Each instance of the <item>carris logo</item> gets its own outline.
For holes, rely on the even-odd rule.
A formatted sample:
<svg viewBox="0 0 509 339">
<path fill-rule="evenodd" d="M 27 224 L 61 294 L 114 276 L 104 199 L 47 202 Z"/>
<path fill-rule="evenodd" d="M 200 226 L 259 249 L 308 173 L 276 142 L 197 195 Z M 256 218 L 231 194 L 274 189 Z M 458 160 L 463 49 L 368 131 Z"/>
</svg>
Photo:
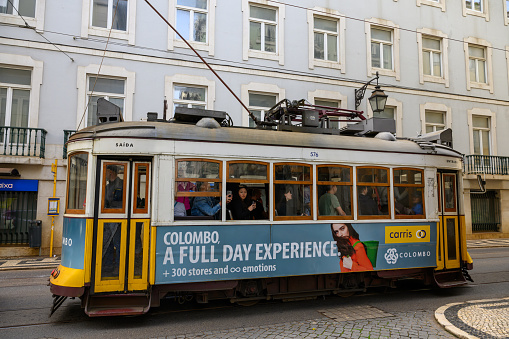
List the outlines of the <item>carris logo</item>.
<svg viewBox="0 0 509 339">
<path fill-rule="evenodd" d="M 389 248 L 384 256 L 388 264 L 396 264 L 396 263 L 398 259 L 398 254 L 396 249 L 394 248 Z"/>
<path fill-rule="evenodd" d="M 420 239 L 421 239 L 425 238 L 427 233 L 426 234 L 426 230 L 419 230 L 417 231 L 416 232 L 416 237 Z"/>
<path fill-rule="evenodd" d="M 6 188 L 11 189 L 13 188 L 13 184 L 0 183 L 0 188 Z"/>
</svg>

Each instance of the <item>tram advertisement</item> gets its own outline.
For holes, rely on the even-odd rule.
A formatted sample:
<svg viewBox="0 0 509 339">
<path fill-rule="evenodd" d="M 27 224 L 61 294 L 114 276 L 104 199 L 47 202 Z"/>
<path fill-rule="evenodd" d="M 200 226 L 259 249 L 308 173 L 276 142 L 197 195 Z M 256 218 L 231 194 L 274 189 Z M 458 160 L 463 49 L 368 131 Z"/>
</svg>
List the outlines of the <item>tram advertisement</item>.
<svg viewBox="0 0 509 339">
<path fill-rule="evenodd" d="M 338 223 L 332 224 L 230 225 L 181 227 L 177 226 L 157 228 L 156 260 L 156 284 L 242 279 L 296 275 L 317 274 L 436 266 L 436 223 L 422 222 L 415 223 L 359 224 Z"/>
</svg>

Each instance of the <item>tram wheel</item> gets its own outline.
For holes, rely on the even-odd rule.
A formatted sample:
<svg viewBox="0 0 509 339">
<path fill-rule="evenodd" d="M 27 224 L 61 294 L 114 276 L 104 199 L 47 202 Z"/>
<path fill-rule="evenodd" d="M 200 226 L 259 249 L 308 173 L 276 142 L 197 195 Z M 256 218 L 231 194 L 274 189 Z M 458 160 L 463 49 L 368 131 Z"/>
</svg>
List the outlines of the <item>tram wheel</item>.
<svg viewBox="0 0 509 339">
<path fill-rule="evenodd" d="M 259 301 L 260 300 L 248 300 L 244 301 L 236 301 L 237 304 L 241 306 L 248 307 L 256 305 Z"/>
</svg>

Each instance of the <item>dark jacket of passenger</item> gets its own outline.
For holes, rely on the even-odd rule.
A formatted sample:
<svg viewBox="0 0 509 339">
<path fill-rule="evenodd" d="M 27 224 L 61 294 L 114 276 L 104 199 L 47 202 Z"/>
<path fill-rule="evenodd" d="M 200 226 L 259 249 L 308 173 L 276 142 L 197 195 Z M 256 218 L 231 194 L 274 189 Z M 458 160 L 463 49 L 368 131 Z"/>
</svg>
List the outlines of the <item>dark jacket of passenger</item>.
<svg viewBox="0 0 509 339">
<path fill-rule="evenodd" d="M 246 202 L 251 202 L 251 200 L 246 198 L 244 201 L 240 200 L 241 199 L 236 199 L 230 203 L 228 207 L 231 210 L 232 214 L 234 220 L 252 220 L 253 216 L 252 212 L 248 210 L 249 204 L 248 206 Z"/>
</svg>

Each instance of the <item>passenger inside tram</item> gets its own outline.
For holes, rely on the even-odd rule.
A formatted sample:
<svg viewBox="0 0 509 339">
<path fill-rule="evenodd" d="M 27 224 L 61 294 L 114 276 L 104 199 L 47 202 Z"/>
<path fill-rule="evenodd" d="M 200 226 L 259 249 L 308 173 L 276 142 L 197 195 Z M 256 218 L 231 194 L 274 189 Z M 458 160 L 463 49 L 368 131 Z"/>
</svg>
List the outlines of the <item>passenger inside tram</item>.
<svg viewBox="0 0 509 339">
<path fill-rule="evenodd" d="M 193 216 L 208 216 L 216 218 L 220 218 L 221 204 L 221 200 L 217 201 L 214 197 L 208 196 L 198 196 L 193 199 L 191 214 Z M 201 182 L 199 186 L 199 192 L 205 192 L 209 191 L 209 182 Z M 232 200 L 227 198 L 227 204 Z"/>
<path fill-rule="evenodd" d="M 367 186 L 359 186 L 358 191 L 359 215 L 379 215 L 380 213 L 378 206 L 376 201 L 372 198 L 373 190 Z"/>
</svg>

